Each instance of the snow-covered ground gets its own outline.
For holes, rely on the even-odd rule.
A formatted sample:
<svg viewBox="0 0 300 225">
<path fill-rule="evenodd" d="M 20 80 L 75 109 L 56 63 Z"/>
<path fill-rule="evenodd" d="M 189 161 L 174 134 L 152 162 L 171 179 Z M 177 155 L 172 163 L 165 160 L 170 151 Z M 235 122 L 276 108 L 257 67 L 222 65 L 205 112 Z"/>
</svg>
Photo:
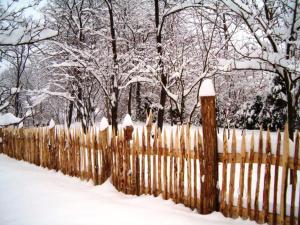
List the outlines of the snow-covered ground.
<svg viewBox="0 0 300 225">
<path fill-rule="evenodd" d="M 168 224 L 172 225 L 181 224 L 197 225 L 238 224 L 255 224 L 255 222 L 245 221 L 238 219 L 235 220 L 226 218 L 220 213 L 215 213 L 208 215 L 201 215 L 181 205 L 176 205 L 170 200 L 166 201 L 152 196 L 134 196 L 122 194 L 115 189 L 109 181 L 100 186 L 94 186 L 90 183 L 81 181 L 77 178 L 74 178 L 23 162 L 17 161 L 4 155 L 0 154 L 0 225 L 86 225 L 101 224 L 105 225 L 114 224 L 127 224 L 134 225 L 147 224 L 151 225 L 156 224 Z"/>
</svg>

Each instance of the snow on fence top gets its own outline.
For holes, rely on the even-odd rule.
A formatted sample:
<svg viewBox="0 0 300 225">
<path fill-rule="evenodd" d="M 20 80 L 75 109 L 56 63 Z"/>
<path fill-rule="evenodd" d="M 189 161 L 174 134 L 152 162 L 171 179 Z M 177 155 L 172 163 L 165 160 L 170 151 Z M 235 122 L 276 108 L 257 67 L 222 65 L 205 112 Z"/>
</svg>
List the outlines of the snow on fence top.
<svg viewBox="0 0 300 225">
<path fill-rule="evenodd" d="M 108 121 L 106 117 L 104 117 L 101 119 L 100 126 L 100 131 L 102 131 L 109 127 L 109 125 Z"/>
<path fill-rule="evenodd" d="M 122 124 L 124 128 L 125 127 L 133 126 L 133 123 L 130 115 L 128 114 L 127 113 L 124 119 Z"/>
<path fill-rule="evenodd" d="M 55 123 L 53 119 L 51 119 L 49 123 L 49 124 L 48 128 L 51 129 L 55 127 Z"/>
<path fill-rule="evenodd" d="M 200 97 L 209 96 L 215 96 L 215 91 L 213 83 L 214 82 L 210 79 L 205 79 L 202 83 L 200 88 L 199 95 Z"/>
<path fill-rule="evenodd" d="M 19 118 L 10 113 L 5 113 L 7 114 L 0 115 L 0 127 L 2 126 L 6 126 L 16 124 L 21 122 L 22 118 Z"/>
</svg>

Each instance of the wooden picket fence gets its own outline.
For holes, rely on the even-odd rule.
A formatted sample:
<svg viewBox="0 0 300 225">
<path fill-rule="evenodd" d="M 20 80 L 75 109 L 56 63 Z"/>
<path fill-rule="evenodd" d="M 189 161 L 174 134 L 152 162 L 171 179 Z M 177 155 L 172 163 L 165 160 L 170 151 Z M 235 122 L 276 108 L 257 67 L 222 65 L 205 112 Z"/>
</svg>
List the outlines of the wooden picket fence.
<svg viewBox="0 0 300 225">
<path fill-rule="evenodd" d="M 92 128 L 85 135 L 81 129 L 74 129 L 54 128 L 50 129 L 46 128 L 32 128 L 26 129 L 6 128 L 4 129 L 0 129 L 0 153 L 3 153 L 13 158 L 26 161 L 42 167 L 55 170 L 71 176 L 76 176 L 83 180 L 88 180 L 92 179 L 95 185 L 100 184 L 107 180 L 111 173 L 109 161 L 111 161 L 107 142 L 107 131 L 99 132 Z"/>
<path fill-rule="evenodd" d="M 181 203 L 201 213 L 205 212 L 204 184 L 205 174 L 203 138 L 199 129 L 193 130 L 186 125 L 177 127 L 169 130 L 165 129 L 161 132 L 155 125 L 149 124 L 141 129 L 129 127 L 119 129 L 117 136 L 114 131 L 107 130 L 101 131 L 91 127 L 86 135 L 81 129 L 47 128 L 40 128 L 22 129 L 10 128 L 0 129 L 0 152 L 19 160 L 24 160 L 49 169 L 59 170 L 68 175 L 78 177 L 84 180 L 93 180 L 95 185 L 103 183 L 110 176 L 113 184 L 118 190 L 128 194 L 140 195 L 149 194 L 156 196 L 161 195 L 163 199 L 171 199 L 176 203 Z M 290 156 L 288 132 L 287 127 L 282 138 L 278 131 L 276 153 L 272 154 L 270 132 L 266 132 L 266 136 L 260 131 L 257 144 L 252 132 L 250 147 L 246 145 L 246 133 L 242 134 L 241 149 L 237 149 L 238 143 L 234 129 L 230 147 L 225 132 L 223 138 L 223 152 L 218 154 L 219 174 L 219 211 L 227 217 L 255 220 L 259 223 L 280 224 L 300 224 L 300 208 L 299 181 L 297 173 L 300 169 L 299 154 L 299 133 L 295 134 L 294 149 L 294 157 Z M 288 190 L 291 196 L 287 198 Z"/>
</svg>

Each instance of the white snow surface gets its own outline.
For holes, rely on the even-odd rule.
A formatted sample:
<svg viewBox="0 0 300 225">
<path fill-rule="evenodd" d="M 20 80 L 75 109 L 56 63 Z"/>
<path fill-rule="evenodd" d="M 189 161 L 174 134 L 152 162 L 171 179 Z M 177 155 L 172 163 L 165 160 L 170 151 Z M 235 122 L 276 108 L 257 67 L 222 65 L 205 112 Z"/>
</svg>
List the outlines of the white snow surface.
<svg viewBox="0 0 300 225">
<path fill-rule="evenodd" d="M 49 124 L 48 128 L 51 129 L 55 127 L 55 123 L 53 119 L 51 119 L 49 123 Z"/>
<path fill-rule="evenodd" d="M 2 126 L 6 126 L 19 123 L 22 119 L 23 118 L 19 118 L 15 116 L 11 113 L 6 113 L 1 115 L 0 116 L 0 127 Z"/>
<path fill-rule="evenodd" d="M 0 153 L 0 224 L 11 225 L 86 225 L 141 225 L 166 224 L 175 225 L 190 224 L 200 225 L 253 224 L 257 224 L 248 220 L 244 221 L 240 219 L 233 220 L 225 217 L 220 213 L 215 212 L 209 215 L 201 215 L 190 209 L 185 207 L 181 204 L 176 205 L 170 200 L 164 200 L 160 197 L 156 198 L 152 196 L 143 195 L 139 196 L 126 195 L 117 191 L 109 181 L 99 186 L 94 186 L 90 183 L 84 182 L 77 178 L 66 176 L 59 172 L 50 171 L 46 169 L 21 161 L 14 160 Z"/>
<path fill-rule="evenodd" d="M 109 127 L 109 125 L 108 121 L 106 117 L 103 117 L 101 120 L 100 125 L 100 129 L 99 127 L 100 131 L 102 131 Z"/>
<path fill-rule="evenodd" d="M 205 96 L 214 96 L 216 95 L 215 92 L 213 81 L 210 79 L 205 79 L 201 85 L 199 92 L 199 95 L 200 97 Z"/>
<path fill-rule="evenodd" d="M 133 123 L 130 115 L 128 114 L 126 114 L 123 120 L 122 126 L 125 127 L 133 126 Z"/>
</svg>

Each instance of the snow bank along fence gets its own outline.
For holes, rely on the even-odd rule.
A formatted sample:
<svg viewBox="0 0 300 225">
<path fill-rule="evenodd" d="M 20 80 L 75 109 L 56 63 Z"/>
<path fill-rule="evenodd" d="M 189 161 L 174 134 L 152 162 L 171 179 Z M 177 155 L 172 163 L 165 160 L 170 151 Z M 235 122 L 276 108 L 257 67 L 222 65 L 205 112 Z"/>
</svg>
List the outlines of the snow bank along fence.
<svg viewBox="0 0 300 225">
<path fill-rule="evenodd" d="M 241 139 L 237 139 L 236 130 L 229 141 L 224 131 L 222 146 L 218 146 L 221 152 L 218 153 L 215 116 L 215 96 L 205 96 L 201 98 L 201 109 L 203 124 L 203 133 L 198 129 L 192 129 L 186 125 L 165 129 L 161 132 L 152 122 L 151 113 L 144 128 L 140 129 L 127 123 L 125 127 L 119 129 L 118 134 L 106 127 L 99 129 L 90 127 L 85 135 L 81 128 L 67 129 L 59 127 L 45 128 L 10 128 L 0 129 L 0 152 L 14 158 L 28 162 L 86 180 L 93 180 L 95 185 L 103 183 L 109 176 L 117 189 L 127 194 L 139 195 L 143 194 L 160 195 L 165 199 L 172 199 L 176 203 L 181 203 L 204 214 L 214 211 L 220 211 L 227 217 L 235 218 L 239 217 L 256 221 L 260 223 L 279 224 L 300 224 L 299 211 L 300 196 L 299 173 L 300 168 L 299 155 L 299 136 L 297 131 L 293 145 L 290 145 L 287 126 L 282 137 L 281 132 L 277 133 L 276 149 L 272 149 L 270 132 L 260 132 L 256 138 L 253 132 L 249 138 L 244 132 Z M 251 143 L 246 143 L 247 138 Z"/>
</svg>

